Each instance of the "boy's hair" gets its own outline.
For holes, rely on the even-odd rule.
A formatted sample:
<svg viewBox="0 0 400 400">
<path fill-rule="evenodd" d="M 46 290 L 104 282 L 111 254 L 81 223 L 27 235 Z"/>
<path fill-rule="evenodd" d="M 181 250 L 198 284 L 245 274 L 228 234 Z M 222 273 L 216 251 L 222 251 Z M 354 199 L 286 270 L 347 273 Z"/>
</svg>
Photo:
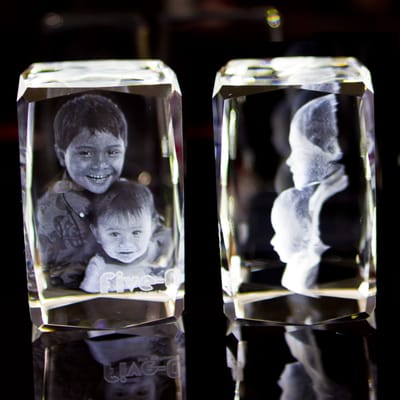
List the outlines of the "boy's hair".
<svg viewBox="0 0 400 400">
<path fill-rule="evenodd" d="M 292 120 L 291 127 L 296 126 L 299 132 L 314 145 L 317 146 L 328 155 L 332 156 L 334 160 L 341 159 L 342 153 L 339 144 L 338 135 L 339 133 L 338 128 L 337 113 L 338 101 L 335 94 L 329 94 L 314 99 L 306 103 L 296 111 Z"/>
<path fill-rule="evenodd" d="M 109 132 L 118 138 L 121 137 L 127 146 L 127 121 L 121 109 L 112 101 L 103 95 L 86 93 L 82 95 L 77 96 L 65 102 L 56 113 L 53 125 L 55 146 L 60 149 L 65 150 L 76 135 L 80 133 L 83 128 L 87 128 L 92 135 L 97 131 L 105 131 Z"/>
<path fill-rule="evenodd" d="M 91 223 L 96 225 L 99 218 L 115 214 L 130 215 L 140 215 L 144 210 L 148 209 L 155 225 L 155 228 L 160 222 L 162 220 L 155 207 L 153 194 L 148 187 L 133 181 L 121 180 L 114 183 L 107 192 L 95 196 L 92 204 Z"/>
</svg>

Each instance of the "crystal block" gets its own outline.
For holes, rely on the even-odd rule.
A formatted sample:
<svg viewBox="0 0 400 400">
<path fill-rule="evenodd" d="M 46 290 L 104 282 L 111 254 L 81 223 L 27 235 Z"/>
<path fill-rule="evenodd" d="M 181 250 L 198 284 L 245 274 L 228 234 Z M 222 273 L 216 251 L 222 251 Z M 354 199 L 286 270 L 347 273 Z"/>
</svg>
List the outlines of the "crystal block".
<svg viewBox="0 0 400 400">
<path fill-rule="evenodd" d="M 375 400 L 377 396 L 377 368 L 376 331 L 364 321 L 354 323 L 305 326 L 294 325 L 276 326 L 232 326 L 227 347 L 227 359 L 235 386 L 232 400 L 268 399 L 275 400 L 320 399 L 350 399 Z"/>
<path fill-rule="evenodd" d="M 41 63 L 34 63 L 21 74 L 17 98 L 24 228 L 29 301 L 33 324 L 40 326 L 61 326 L 93 329 L 122 327 L 163 321 L 181 315 L 184 291 L 182 146 L 181 93 L 175 73 L 160 60 L 85 60 Z"/>
<path fill-rule="evenodd" d="M 213 96 L 214 132 L 222 282 L 226 314 L 233 320 L 273 323 L 311 324 L 331 322 L 340 319 L 368 318 L 375 306 L 376 284 L 376 175 L 373 102 L 373 89 L 369 70 L 355 58 L 323 57 L 308 56 L 265 59 L 232 59 L 216 73 Z"/>
<path fill-rule="evenodd" d="M 103 331 L 76 329 L 58 329 L 54 331 L 41 332 L 34 327 L 32 348 L 34 399 L 56 400 L 103 399 L 184 400 L 186 396 L 185 336 L 179 321 L 178 323 L 153 325 L 149 327 L 139 327 L 113 331 Z"/>
</svg>

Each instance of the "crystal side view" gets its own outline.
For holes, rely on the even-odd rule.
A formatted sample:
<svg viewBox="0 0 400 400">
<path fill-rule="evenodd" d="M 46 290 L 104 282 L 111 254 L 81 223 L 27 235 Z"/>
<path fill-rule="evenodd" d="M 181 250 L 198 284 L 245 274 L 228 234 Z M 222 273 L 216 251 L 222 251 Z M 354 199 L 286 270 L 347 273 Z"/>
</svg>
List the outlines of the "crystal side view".
<svg viewBox="0 0 400 400">
<path fill-rule="evenodd" d="M 175 319 L 181 315 L 184 289 L 182 146 L 181 94 L 175 73 L 160 60 L 101 60 L 35 63 L 21 74 L 17 99 L 25 244 L 29 300 L 32 322 L 39 327 L 46 326 L 78 327 L 87 329 L 120 328 Z"/>
<path fill-rule="evenodd" d="M 369 318 L 373 315 L 376 294 L 375 151 L 373 104 L 373 89 L 369 71 L 354 58 L 330 57 L 283 57 L 270 59 L 245 59 L 231 60 L 217 72 L 213 94 L 214 132 L 222 282 L 226 315 L 233 320 L 258 323 L 299 324 L 317 324 L 349 319 Z"/>
</svg>

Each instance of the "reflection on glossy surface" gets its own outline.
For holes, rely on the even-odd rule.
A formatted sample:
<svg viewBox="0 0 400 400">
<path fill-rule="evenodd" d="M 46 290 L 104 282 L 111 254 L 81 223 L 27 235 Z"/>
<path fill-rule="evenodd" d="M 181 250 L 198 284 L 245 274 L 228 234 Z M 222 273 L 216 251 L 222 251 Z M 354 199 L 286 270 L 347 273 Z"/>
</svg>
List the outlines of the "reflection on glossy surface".
<svg viewBox="0 0 400 400">
<path fill-rule="evenodd" d="M 35 399 L 52 400 L 160 400 L 185 400 L 185 342 L 184 335 L 179 322 L 169 324 L 115 331 L 100 331 L 66 330 L 42 333 L 34 330 L 33 352 L 35 392 Z"/>
<path fill-rule="evenodd" d="M 282 390 L 281 399 L 287 400 L 304 398 L 304 393 L 309 397 L 314 396 L 319 399 L 338 398 L 345 400 L 352 397 L 347 389 L 343 386 L 337 384 L 329 378 L 325 371 L 322 361 L 322 355 L 311 328 L 300 329 L 287 327 L 285 334 L 285 339 L 292 355 L 297 361 L 286 364 L 278 382 Z"/>
<path fill-rule="evenodd" d="M 337 400 L 357 399 L 364 400 L 376 400 L 376 351 L 375 346 L 376 332 L 364 321 L 359 323 L 309 327 L 290 326 L 282 327 L 248 326 L 232 326 L 227 352 L 232 370 L 232 376 L 236 383 L 236 392 L 231 399 L 240 400 L 276 399 L 283 400 Z"/>
</svg>

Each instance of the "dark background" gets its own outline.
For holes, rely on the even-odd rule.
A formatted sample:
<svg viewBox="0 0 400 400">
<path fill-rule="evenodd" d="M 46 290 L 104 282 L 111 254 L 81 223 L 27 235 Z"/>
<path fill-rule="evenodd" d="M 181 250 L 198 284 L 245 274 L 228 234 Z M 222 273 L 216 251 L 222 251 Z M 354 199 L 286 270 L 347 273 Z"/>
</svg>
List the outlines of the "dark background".
<svg viewBox="0 0 400 400">
<path fill-rule="evenodd" d="M 398 325 L 400 264 L 398 255 L 399 197 L 399 86 L 400 5 L 393 0 L 340 0 L 329 2 L 313 0 L 293 1 L 276 0 L 272 5 L 280 11 L 282 27 L 272 30 L 265 22 L 264 15 L 267 4 L 262 1 L 133 1 L 15 1 L 5 0 L 0 4 L 1 76 L 0 139 L 2 183 L 1 204 L 3 213 L 1 234 L 2 278 L 1 338 L 4 357 L 1 361 L 6 372 L 2 386 L 12 394 L 6 398 L 32 399 L 30 336 L 31 332 L 27 302 L 19 179 L 16 102 L 19 74 L 33 62 L 91 58 L 160 58 L 176 71 L 183 95 L 183 127 L 185 151 L 185 185 L 187 293 L 185 314 L 187 343 L 188 399 L 216 399 L 231 398 L 226 385 L 229 379 L 225 366 L 224 332 L 225 323 L 219 289 L 219 263 L 213 151 L 211 94 L 216 71 L 230 59 L 300 55 L 355 56 L 371 70 L 375 94 L 375 125 L 378 154 L 378 288 L 377 314 L 378 334 L 378 399 L 396 398 L 398 377 Z"/>
</svg>

